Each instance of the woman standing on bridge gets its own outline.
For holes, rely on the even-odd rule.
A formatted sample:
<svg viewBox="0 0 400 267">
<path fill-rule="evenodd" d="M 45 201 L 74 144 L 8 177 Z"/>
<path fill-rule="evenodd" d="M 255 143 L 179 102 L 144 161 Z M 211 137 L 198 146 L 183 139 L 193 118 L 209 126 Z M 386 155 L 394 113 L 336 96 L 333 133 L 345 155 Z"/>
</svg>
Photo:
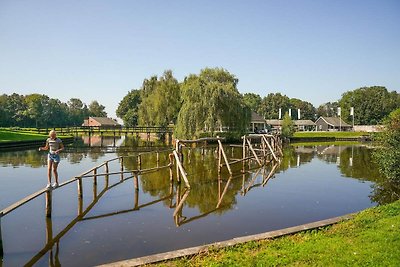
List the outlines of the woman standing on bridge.
<svg viewBox="0 0 400 267">
<path fill-rule="evenodd" d="M 64 149 L 64 146 L 61 139 L 57 138 L 56 133 L 53 129 L 49 134 L 49 138 L 46 140 L 46 144 L 44 147 L 40 147 L 38 151 L 45 150 L 49 150 L 48 157 L 47 156 L 48 168 L 48 183 L 46 187 L 46 189 L 50 189 L 51 187 L 55 188 L 58 187 L 58 173 L 57 171 L 58 165 L 60 161 L 60 157 L 59 153 Z M 55 183 L 51 184 L 52 172 L 53 171 L 55 179 Z"/>
</svg>

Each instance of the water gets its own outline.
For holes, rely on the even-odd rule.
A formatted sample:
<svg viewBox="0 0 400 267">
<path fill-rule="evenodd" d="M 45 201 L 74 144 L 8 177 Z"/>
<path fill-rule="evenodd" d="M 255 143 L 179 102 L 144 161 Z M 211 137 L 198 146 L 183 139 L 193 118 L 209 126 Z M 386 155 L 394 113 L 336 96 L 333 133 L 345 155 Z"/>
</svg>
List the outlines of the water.
<svg viewBox="0 0 400 267">
<path fill-rule="evenodd" d="M 45 197 L 41 196 L 2 218 L 1 224 L 4 253 L 3 266 L 19 266 L 28 263 L 44 266 L 59 264 L 66 266 L 88 266 L 178 249 L 297 225 L 355 212 L 379 204 L 394 201 L 390 186 L 386 186 L 371 159 L 371 147 L 360 145 L 343 146 L 325 145 L 321 146 L 299 146 L 285 148 L 283 162 L 278 167 L 271 164 L 266 168 L 259 170 L 255 163 L 246 166 L 246 173 L 241 175 L 242 163 L 233 168 L 235 175 L 231 180 L 226 170 L 218 177 L 214 148 L 207 149 L 203 158 L 200 149 L 193 149 L 190 158 L 185 149 L 185 162 L 191 187 L 190 191 L 175 183 L 169 183 L 169 168 L 139 176 L 139 191 L 135 191 L 133 178 L 120 183 L 120 175 L 110 176 L 108 181 L 103 177 L 99 177 L 97 187 L 93 186 L 93 178 L 86 178 L 83 183 L 84 190 L 82 203 L 78 201 L 77 188 L 75 182 L 53 192 L 53 212 L 51 220 L 45 218 Z M 0 209 L 46 186 L 45 154 L 34 150 L 0 152 Z M 118 145 L 129 145 L 117 150 L 112 143 L 106 148 L 83 148 L 68 146 L 66 153 L 62 153 L 62 162 L 59 169 L 60 181 L 65 181 L 106 160 L 123 155 L 136 155 L 136 141 L 120 139 Z M 143 155 L 143 169 L 156 166 L 156 154 Z M 137 169 L 136 156 L 124 161 L 125 169 Z M 239 157 L 242 150 L 225 148 L 229 157 Z M 168 153 L 161 153 L 160 166 L 167 163 Z M 120 169 L 119 162 L 115 161 L 110 167 L 111 171 Z M 275 166 L 277 172 L 269 179 L 265 179 Z M 158 146 L 162 144 L 149 143 L 145 145 Z M 182 203 L 182 209 L 175 208 Z M 80 210 L 84 216 L 79 217 Z"/>
</svg>

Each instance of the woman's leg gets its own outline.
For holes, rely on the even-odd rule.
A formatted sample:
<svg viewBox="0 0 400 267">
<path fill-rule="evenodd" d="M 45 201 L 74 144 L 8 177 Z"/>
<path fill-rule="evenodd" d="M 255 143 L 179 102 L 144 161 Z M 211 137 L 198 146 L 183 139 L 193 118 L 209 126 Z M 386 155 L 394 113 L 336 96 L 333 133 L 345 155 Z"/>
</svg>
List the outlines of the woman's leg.
<svg viewBox="0 0 400 267">
<path fill-rule="evenodd" d="M 58 185 L 58 172 L 57 170 L 58 166 L 58 162 L 54 162 L 53 165 L 53 171 L 55 179 L 55 181 Z"/>
<path fill-rule="evenodd" d="M 52 171 L 53 161 L 49 159 L 48 160 L 48 184 L 51 184 L 51 180 L 52 176 L 51 171 Z"/>
</svg>

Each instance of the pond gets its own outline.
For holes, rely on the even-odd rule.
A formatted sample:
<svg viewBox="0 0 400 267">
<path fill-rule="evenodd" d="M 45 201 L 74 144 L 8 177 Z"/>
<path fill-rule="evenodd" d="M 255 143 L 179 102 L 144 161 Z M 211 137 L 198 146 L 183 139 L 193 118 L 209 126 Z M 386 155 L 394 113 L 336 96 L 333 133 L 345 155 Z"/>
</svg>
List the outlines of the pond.
<svg viewBox="0 0 400 267">
<path fill-rule="evenodd" d="M 190 191 L 175 182 L 171 183 L 169 177 L 169 168 L 139 176 L 139 191 L 135 191 L 133 178 L 120 182 L 120 175 L 99 178 L 95 187 L 92 178 L 84 178 L 83 183 L 83 199 L 79 202 L 76 183 L 72 183 L 62 188 L 53 191 L 53 211 L 51 219 L 45 217 L 45 197 L 41 196 L 0 219 L 4 253 L 2 266 L 20 266 L 28 263 L 40 266 L 56 265 L 73 266 L 78 265 L 83 266 L 100 264 L 224 240 L 236 237 L 274 230 L 351 213 L 376 205 L 394 201 L 393 188 L 385 184 L 371 158 L 372 146 L 358 144 L 346 145 L 323 144 L 325 145 L 286 146 L 281 164 L 272 163 L 260 170 L 255 163 L 245 164 L 245 172 L 241 173 L 243 165 L 239 164 L 234 167 L 234 177 L 230 178 L 225 168 L 219 178 L 214 146 L 206 148 L 203 155 L 200 148 L 192 149 L 190 159 L 185 149 L 185 162 L 191 187 Z M 46 175 L 45 154 L 34 149 L 0 152 L 0 210 L 43 187 L 47 181 Z M 155 142 L 143 143 L 127 138 L 103 147 L 88 147 L 69 145 L 63 154 L 59 172 L 61 181 L 65 181 L 106 160 L 124 155 L 133 155 L 123 162 L 125 169 L 137 169 L 136 151 L 162 149 L 163 144 Z M 155 153 L 142 156 L 143 168 L 155 167 L 156 157 Z M 227 149 L 229 157 L 241 157 L 241 148 Z M 168 163 L 168 152 L 160 153 L 160 166 Z M 118 160 L 109 169 L 119 170 Z"/>
</svg>

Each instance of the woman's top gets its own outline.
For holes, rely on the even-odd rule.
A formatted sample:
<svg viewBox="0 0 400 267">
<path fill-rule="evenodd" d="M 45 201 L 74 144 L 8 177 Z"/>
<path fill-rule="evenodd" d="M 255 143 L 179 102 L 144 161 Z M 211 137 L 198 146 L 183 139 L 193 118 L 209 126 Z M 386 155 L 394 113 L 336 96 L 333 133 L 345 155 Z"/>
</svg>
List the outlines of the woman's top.
<svg viewBox="0 0 400 267">
<path fill-rule="evenodd" d="M 54 154 L 58 149 L 60 149 L 62 142 L 62 140 L 58 138 L 55 139 L 49 138 L 46 141 L 47 145 L 48 143 L 49 148 L 49 152 L 50 154 Z"/>
</svg>

